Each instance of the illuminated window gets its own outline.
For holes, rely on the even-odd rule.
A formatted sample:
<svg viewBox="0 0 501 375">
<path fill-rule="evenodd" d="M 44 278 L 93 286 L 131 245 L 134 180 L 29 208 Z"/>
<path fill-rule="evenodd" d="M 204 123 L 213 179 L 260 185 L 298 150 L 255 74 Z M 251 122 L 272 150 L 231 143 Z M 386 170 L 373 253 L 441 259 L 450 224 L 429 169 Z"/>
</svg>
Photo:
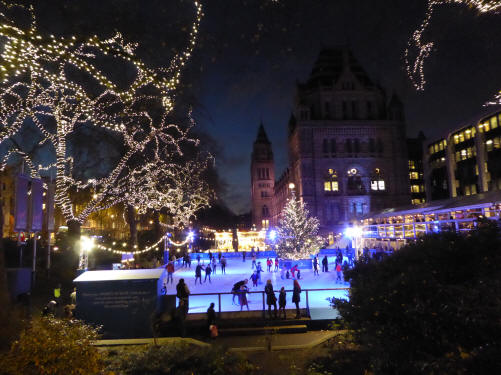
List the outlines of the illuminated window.
<svg viewBox="0 0 501 375">
<path fill-rule="evenodd" d="M 372 191 L 384 191 L 385 189 L 385 182 L 382 176 L 379 168 L 375 168 L 371 179 L 370 186 Z"/>
<path fill-rule="evenodd" d="M 418 172 L 410 172 L 409 174 L 409 178 L 412 179 L 418 179 L 419 177 Z"/>
<path fill-rule="evenodd" d="M 498 127 L 498 120 L 496 116 L 492 116 L 494 117 L 491 117 L 490 121 L 490 125 L 491 129 L 494 129 Z"/>
<path fill-rule="evenodd" d="M 266 220 L 262 220 L 262 228 L 266 229 L 269 228 L 269 220 L 265 219 Z"/>
<path fill-rule="evenodd" d="M 411 192 L 414 193 L 419 193 L 420 191 L 420 186 L 418 185 L 411 185 Z"/>
<path fill-rule="evenodd" d="M 415 162 L 414 160 L 410 160 L 408 161 L 409 165 L 409 169 L 412 170 L 416 169 Z"/>
<path fill-rule="evenodd" d="M 329 192 L 335 192 L 339 191 L 339 185 L 337 179 L 337 171 L 333 169 L 328 169 L 326 179 L 325 177 L 324 184 L 324 191 Z"/>
</svg>

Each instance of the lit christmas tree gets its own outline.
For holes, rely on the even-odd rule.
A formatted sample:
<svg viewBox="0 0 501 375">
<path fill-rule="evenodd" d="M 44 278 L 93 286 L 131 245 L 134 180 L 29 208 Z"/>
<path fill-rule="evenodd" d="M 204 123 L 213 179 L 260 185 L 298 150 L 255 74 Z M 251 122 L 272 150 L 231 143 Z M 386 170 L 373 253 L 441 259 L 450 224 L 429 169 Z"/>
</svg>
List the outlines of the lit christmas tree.
<svg viewBox="0 0 501 375">
<path fill-rule="evenodd" d="M 281 214 L 281 218 L 277 230 L 278 254 L 281 258 L 294 260 L 303 259 L 309 259 L 311 255 L 319 250 L 323 242 L 322 238 L 317 235 L 319 226 L 319 222 L 317 218 L 311 217 L 304 203 L 295 197 L 294 192 L 292 196 L 288 201 Z"/>
</svg>

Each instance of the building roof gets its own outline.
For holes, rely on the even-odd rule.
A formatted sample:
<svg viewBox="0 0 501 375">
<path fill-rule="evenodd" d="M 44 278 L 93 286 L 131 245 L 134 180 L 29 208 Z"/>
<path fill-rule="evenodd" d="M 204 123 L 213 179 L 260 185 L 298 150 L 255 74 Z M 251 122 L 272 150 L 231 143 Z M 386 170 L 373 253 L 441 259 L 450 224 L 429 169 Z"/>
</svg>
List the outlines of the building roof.
<svg viewBox="0 0 501 375">
<path fill-rule="evenodd" d="M 134 280 L 159 279 L 164 271 L 163 267 L 156 269 L 145 269 L 123 270 L 115 270 L 93 271 L 87 271 L 82 274 L 75 279 L 74 278 L 74 282 L 83 282 L 106 281 Z"/>
<path fill-rule="evenodd" d="M 364 216 L 364 219 L 371 219 L 398 216 L 417 214 L 436 213 L 462 209 L 469 209 L 487 207 L 497 203 L 501 203 L 501 191 L 490 191 L 492 192 L 481 193 L 473 195 L 442 200 L 431 201 L 421 205 L 412 205 L 392 208 L 388 208 L 383 210 L 374 212 Z"/>
<path fill-rule="evenodd" d="M 262 121 L 259 127 L 258 132 L 256 139 L 254 143 L 258 143 L 271 144 L 269 140 L 265 131 Z"/>
<path fill-rule="evenodd" d="M 347 47 L 339 47 L 335 48 L 325 48 L 321 50 L 310 75 L 309 79 L 305 85 L 300 85 L 300 87 L 316 87 L 320 85 L 325 86 L 331 86 L 337 82 L 342 73 L 346 70 L 351 71 L 362 85 L 371 87 L 374 86 L 369 77 L 362 67 L 355 58 L 351 50 Z"/>
</svg>

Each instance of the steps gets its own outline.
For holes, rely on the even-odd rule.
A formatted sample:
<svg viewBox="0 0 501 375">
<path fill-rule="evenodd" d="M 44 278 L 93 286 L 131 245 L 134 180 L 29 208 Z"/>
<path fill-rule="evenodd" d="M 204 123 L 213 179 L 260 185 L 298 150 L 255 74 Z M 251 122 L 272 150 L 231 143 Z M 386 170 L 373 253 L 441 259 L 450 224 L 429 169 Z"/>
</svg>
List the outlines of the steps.
<svg viewBox="0 0 501 375">
<path fill-rule="evenodd" d="M 253 327 L 226 328 L 219 329 L 219 334 L 221 337 L 234 336 L 257 335 L 269 334 L 300 333 L 306 333 L 308 330 L 306 324 L 301 324 L 297 325 L 288 325 Z"/>
</svg>

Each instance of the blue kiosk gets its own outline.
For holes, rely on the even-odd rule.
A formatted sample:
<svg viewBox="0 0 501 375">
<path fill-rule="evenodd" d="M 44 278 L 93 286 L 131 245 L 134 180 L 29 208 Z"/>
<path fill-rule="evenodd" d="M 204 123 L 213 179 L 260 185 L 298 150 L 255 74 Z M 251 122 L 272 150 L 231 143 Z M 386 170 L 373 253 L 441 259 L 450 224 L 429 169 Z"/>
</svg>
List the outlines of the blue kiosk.
<svg viewBox="0 0 501 375">
<path fill-rule="evenodd" d="M 161 292 L 166 275 L 164 269 L 136 269 L 134 270 L 121 270 L 87 271 L 78 276 L 74 281 L 77 286 L 77 298 L 76 311 L 77 317 L 89 323 L 102 326 L 103 336 L 109 338 L 152 337 L 152 317 L 160 308 L 159 304 Z"/>
</svg>

